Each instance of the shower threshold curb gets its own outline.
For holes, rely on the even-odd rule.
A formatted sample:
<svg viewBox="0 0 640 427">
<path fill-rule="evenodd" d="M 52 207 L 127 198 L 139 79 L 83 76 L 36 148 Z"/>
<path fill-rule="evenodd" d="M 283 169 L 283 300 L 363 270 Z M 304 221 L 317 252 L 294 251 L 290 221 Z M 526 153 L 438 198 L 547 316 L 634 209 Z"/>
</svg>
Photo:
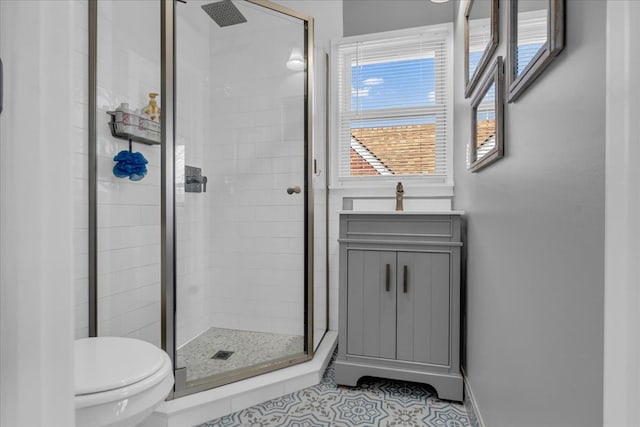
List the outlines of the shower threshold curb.
<svg viewBox="0 0 640 427">
<path fill-rule="evenodd" d="M 196 425 L 252 406 L 320 383 L 322 377 L 337 343 L 337 331 L 327 331 L 316 352 L 313 359 L 307 362 L 212 389 L 162 403 L 151 416 L 142 423 L 139 427 L 180 427 Z"/>
</svg>

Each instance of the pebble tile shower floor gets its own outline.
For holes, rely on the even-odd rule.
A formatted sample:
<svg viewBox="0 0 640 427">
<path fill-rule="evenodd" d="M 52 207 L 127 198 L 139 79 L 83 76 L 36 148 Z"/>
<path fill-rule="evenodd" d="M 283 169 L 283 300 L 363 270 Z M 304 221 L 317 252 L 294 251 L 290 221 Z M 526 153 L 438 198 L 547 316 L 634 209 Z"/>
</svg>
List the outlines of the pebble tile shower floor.
<svg viewBox="0 0 640 427">
<path fill-rule="evenodd" d="M 212 327 L 177 350 L 177 366 L 186 368 L 188 382 L 195 381 L 212 375 L 266 363 L 283 357 L 300 354 L 304 351 L 304 337 L 300 336 L 217 328 Z M 212 357 L 223 352 L 231 353 L 226 357 Z"/>
<path fill-rule="evenodd" d="M 349 387 L 337 386 L 335 382 L 333 362 L 335 358 L 335 353 L 320 384 L 246 409 L 203 424 L 197 427 L 224 427 L 231 426 L 264 427 L 313 427 L 320 426 L 353 427 L 383 426 L 404 427 L 465 427 L 471 425 L 464 405 L 437 399 L 432 388 L 422 384 L 374 378 L 362 379 L 357 387 Z"/>
</svg>

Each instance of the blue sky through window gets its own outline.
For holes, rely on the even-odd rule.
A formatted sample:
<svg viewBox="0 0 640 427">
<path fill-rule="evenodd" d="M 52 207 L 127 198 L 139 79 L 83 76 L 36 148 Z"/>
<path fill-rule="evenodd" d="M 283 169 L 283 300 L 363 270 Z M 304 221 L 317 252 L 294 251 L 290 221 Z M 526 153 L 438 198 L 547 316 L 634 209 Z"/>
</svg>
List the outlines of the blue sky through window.
<svg viewBox="0 0 640 427">
<path fill-rule="evenodd" d="M 519 45 L 517 49 L 518 53 L 517 74 L 520 75 L 524 69 L 537 53 L 542 46 L 542 43 L 535 43 L 533 44 L 529 44 Z"/>
<path fill-rule="evenodd" d="M 483 54 L 483 53 L 484 52 L 481 51 L 477 52 L 469 52 L 469 77 L 468 75 L 469 80 L 470 80 L 474 73 Z"/>
<path fill-rule="evenodd" d="M 422 58 L 420 59 L 402 60 L 352 66 L 352 90 L 351 105 L 352 111 L 375 110 L 389 108 L 400 108 L 421 107 L 435 105 L 436 98 L 435 87 L 435 63 L 434 58 Z M 354 128 L 393 126 L 435 123 L 435 117 L 415 117 L 389 120 L 359 121 L 352 124 Z"/>
</svg>

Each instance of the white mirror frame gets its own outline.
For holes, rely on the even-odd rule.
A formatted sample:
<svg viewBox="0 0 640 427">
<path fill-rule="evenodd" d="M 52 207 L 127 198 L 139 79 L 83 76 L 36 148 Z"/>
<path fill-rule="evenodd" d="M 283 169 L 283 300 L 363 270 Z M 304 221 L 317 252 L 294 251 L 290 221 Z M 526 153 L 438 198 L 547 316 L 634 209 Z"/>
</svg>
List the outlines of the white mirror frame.
<svg viewBox="0 0 640 427">
<path fill-rule="evenodd" d="M 565 0 L 547 0 L 549 4 L 547 21 L 548 26 L 547 42 L 543 45 L 525 68 L 519 76 L 517 70 L 517 28 L 518 0 L 509 0 L 509 7 L 508 34 L 509 39 L 508 48 L 509 78 L 508 103 L 516 101 L 563 49 L 565 40 Z"/>
<path fill-rule="evenodd" d="M 503 157 L 504 152 L 504 69 L 502 57 L 498 56 L 486 75 L 472 101 L 471 116 L 471 132 L 468 149 L 469 163 L 468 171 L 477 172 L 482 169 Z M 496 146 L 480 159 L 476 159 L 477 153 L 477 110 L 487 92 L 495 82 L 495 114 L 496 128 L 495 132 L 496 140 Z"/>
<path fill-rule="evenodd" d="M 485 49 L 472 76 L 469 76 L 469 59 L 470 49 L 469 18 L 473 6 L 474 0 L 467 0 L 464 23 L 465 25 L 465 56 L 464 60 L 465 66 L 464 72 L 465 84 L 465 98 L 469 98 L 478 83 L 499 43 L 499 0 L 491 0 L 490 29 L 490 42 Z"/>
</svg>

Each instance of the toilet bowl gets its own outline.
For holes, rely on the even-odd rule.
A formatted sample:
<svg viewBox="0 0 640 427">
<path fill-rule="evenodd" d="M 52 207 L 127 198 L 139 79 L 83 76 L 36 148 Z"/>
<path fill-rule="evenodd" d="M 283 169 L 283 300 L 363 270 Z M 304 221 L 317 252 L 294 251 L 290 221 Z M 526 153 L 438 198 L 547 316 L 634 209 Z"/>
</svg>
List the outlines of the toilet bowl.
<svg viewBox="0 0 640 427">
<path fill-rule="evenodd" d="M 132 427 L 137 425 L 153 412 L 154 408 L 163 402 L 173 387 L 174 381 L 172 365 L 168 356 L 165 352 L 151 344 L 137 339 L 114 337 L 82 338 L 75 341 L 74 355 L 76 427 Z"/>
</svg>

